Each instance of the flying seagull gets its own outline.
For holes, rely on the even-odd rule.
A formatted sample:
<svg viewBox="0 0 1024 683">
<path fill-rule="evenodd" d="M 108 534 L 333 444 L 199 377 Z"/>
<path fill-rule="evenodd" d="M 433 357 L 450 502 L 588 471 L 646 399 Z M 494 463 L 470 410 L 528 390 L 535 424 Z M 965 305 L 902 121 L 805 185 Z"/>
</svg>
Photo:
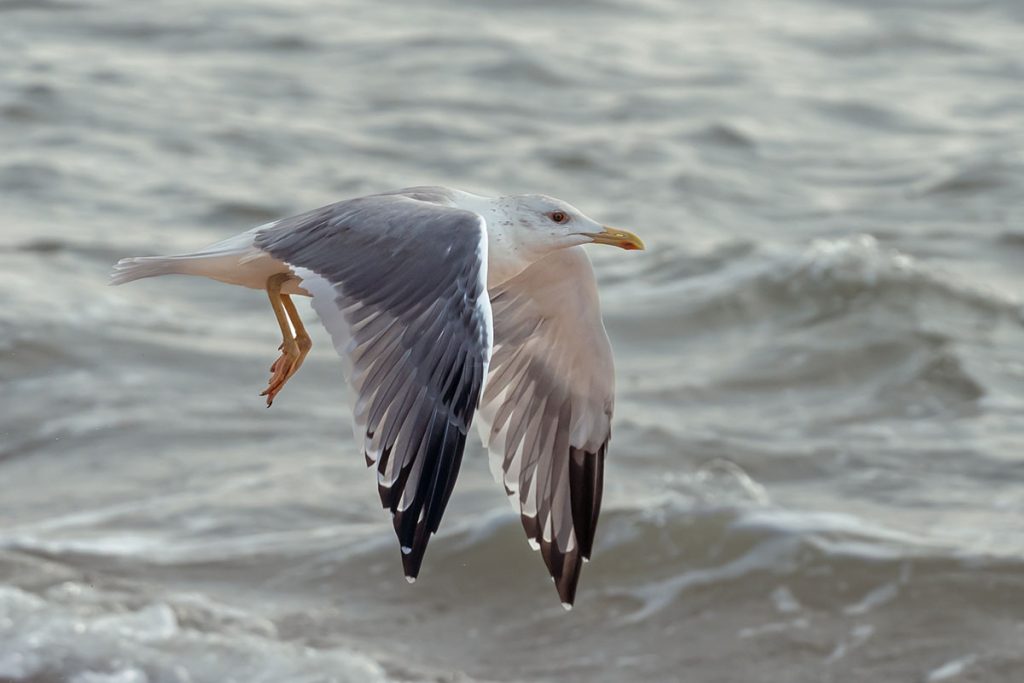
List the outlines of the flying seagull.
<svg viewBox="0 0 1024 683">
<path fill-rule="evenodd" d="M 565 608 L 572 606 L 582 563 L 590 558 L 599 511 L 614 395 L 613 355 L 601 317 L 594 272 L 582 244 L 607 244 L 626 249 L 644 249 L 643 241 L 628 231 L 601 226 L 564 201 L 541 195 L 520 195 L 492 198 L 442 187 L 417 187 L 342 201 L 261 226 L 191 254 L 122 259 L 113 270 L 112 285 L 164 274 L 189 274 L 266 291 L 283 337 L 264 395 L 268 406 L 302 364 L 312 344 L 290 296 L 308 295 L 343 362 L 352 391 L 355 436 L 369 466 L 375 467 L 382 505 L 392 513 L 406 576 L 412 582 L 419 572 L 429 537 L 437 531 L 456 479 L 474 412 L 495 473 L 520 516 L 531 547 L 540 550 Z"/>
</svg>

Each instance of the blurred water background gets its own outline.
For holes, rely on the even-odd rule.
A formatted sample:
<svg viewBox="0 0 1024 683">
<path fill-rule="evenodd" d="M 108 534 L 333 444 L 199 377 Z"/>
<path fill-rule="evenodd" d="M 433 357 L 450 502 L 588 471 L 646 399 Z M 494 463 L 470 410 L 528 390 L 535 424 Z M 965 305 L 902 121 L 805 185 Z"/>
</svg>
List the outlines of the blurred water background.
<svg viewBox="0 0 1024 683">
<path fill-rule="evenodd" d="M 0 681 L 95 683 L 342 681 L 1020 681 L 1024 679 L 1024 8 L 1018 0 L 727 0 L 711 3 L 661 0 L 364 2 L 0 0 L 0 587 Z M 538 191 L 564 198 L 600 220 L 636 230 L 650 245 L 643 255 L 592 248 L 618 367 L 617 411 L 596 555 L 584 572 L 576 610 L 566 615 L 474 441 L 444 523 L 414 587 L 403 581 L 395 538 L 351 435 L 339 361 L 315 322 L 313 355 L 269 411 L 259 397 L 278 342 L 275 322 L 261 293 L 180 277 L 107 288 L 108 267 L 122 256 L 189 251 L 260 223 L 349 196 L 433 182 L 494 194 Z"/>
</svg>

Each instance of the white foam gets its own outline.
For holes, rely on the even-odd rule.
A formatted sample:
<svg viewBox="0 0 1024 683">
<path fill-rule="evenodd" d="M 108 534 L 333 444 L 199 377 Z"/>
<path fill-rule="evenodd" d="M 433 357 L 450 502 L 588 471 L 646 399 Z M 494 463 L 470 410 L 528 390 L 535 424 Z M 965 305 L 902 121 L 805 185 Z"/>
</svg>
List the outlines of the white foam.
<svg viewBox="0 0 1024 683">
<path fill-rule="evenodd" d="M 798 612 L 802 609 L 800 604 L 788 587 L 784 586 L 779 586 L 772 592 L 771 597 L 776 610 L 783 614 L 789 614 Z"/>
<path fill-rule="evenodd" d="M 940 681 L 944 681 L 960 675 L 977 660 L 977 656 L 973 654 L 969 654 L 964 656 L 950 661 L 935 669 L 928 673 L 925 680 L 929 683 L 936 683 Z"/>
<path fill-rule="evenodd" d="M 804 617 L 800 617 L 786 622 L 773 622 L 755 626 L 742 628 L 738 632 L 738 638 L 743 639 L 758 637 L 764 635 L 775 634 L 797 629 L 805 629 L 809 627 L 810 621 Z"/>
<path fill-rule="evenodd" d="M 69 683 L 149 683 L 149 679 L 145 672 L 136 668 L 129 668 L 111 672 L 96 672 L 92 671 L 84 672 L 74 676 Z"/>
<path fill-rule="evenodd" d="M 153 681 L 187 681 L 191 683 L 222 683 L 227 680 L 273 683 L 280 681 L 320 679 L 325 670 L 339 681 L 354 683 L 383 683 L 388 680 L 381 666 L 366 656 L 339 649 L 311 649 L 255 633 L 219 630 L 216 621 L 198 629 L 179 622 L 177 609 L 174 602 L 157 601 L 134 608 L 135 598 L 123 604 L 101 590 L 99 602 L 61 602 L 57 593 L 52 602 L 14 587 L 0 585 L 0 680 L 66 680 L 72 683 L 149 683 Z"/>
<path fill-rule="evenodd" d="M 179 630 L 176 616 L 172 609 L 166 604 L 158 603 L 146 607 L 136 612 L 129 612 L 99 617 L 92 622 L 91 627 L 93 631 L 111 633 L 124 638 L 128 638 L 144 642 L 154 642 L 168 639 L 178 634 Z"/>
<path fill-rule="evenodd" d="M 875 629 L 871 624 L 863 624 L 854 627 L 850 632 L 849 637 L 842 640 L 838 643 L 830 655 L 825 660 L 827 664 L 831 664 L 841 659 L 854 650 L 858 648 L 868 641 L 874 633 Z"/>
<path fill-rule="evenodd" d="M 844 614 L 855 616 L 864 614 L 879 606 L 883 605 L 891 601 L 897 597 L 899 592 L 898 586 L 894 583 L 886 583 L 870 591 L 858 602 L 854 604 L 846 606 L 843 610 Z"/>
</svg>

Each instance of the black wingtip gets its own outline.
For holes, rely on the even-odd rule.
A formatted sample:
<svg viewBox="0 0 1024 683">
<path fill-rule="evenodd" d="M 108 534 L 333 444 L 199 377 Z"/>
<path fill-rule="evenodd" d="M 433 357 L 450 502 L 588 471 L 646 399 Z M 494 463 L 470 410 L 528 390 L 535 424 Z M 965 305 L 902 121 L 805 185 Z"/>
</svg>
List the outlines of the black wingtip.
<svg viewBox="0 0 1024 683">
<path fill-rule="evenodd" d="M 541 521 L 535 516 L 521 515 L 521 522 L 528 538 L 538 545 L 545 563 L 554 582 L 563 606 L 569 609 L 574 605 L 582 564 L 590 559 L 602 498 L 604 461 L 606 450 L 606 442 L 595 452 L 570 447 L 569 460 L 569 477 L 572 523 L 575 544 L 569 551 L 558 548 L 558 541 L 545 541 Z"/>
<path fill-rule="evenodd" d="M 563 605 L 567 605 L 571 608 L 575 601 L 578 583 L 582 566 L 582 558 L 577 549 L 566 552 L 559 550 L 555 544 L 540 538 L 540 550 Z"/>
<path fill-rule="evenodd" d="M 569 476 L 572 509 L 573 525 L 581 557 L 586 560 L 590 560 L 602 500 L 604 464 L 607 442 L 595 452 L 570 447 Z"/>
<path fill-rule="evenodd" d="M 563 606 L 568 611 L 573 607 L 575 600 L 579 578 L 581 572 L 583 561 L 578 548 L 568 552 L 561 552 L 554 543 L 543 539 L 540 526 L 536 517 L 521 515 L 521 520 L 528 538 L 535 549 L 539 549 Z"/>
<path fill-rule="evenodd" d="M 426 525 L 422 520 L 417 524 L 410 537 L 400 529 L 402 522 L 400 513 L 395 518 L 395 527 L 399 534 L 401 548 L 403 569 L 407 579 L 415 580 L 419 574 L 431 534 Z"/>
<path fill-rule="evenodd" d="M 423 466 L 416 476 L 412 475 L 413 465 L 403 467 L 392 486 L 378 485 L 382 504 L 393 513 L 393 525 L 401 547 L 403 567 L 407 578 L 415 579 L 419 573 L 430 537 L 439 529 L 443 514 L 450 499 L 460 466 L 467 434 L 434 415 L 423 436 L 425 447 Z M 410 500 L 406 500 L 404 509 L 400 509 L 404 496 L 408 494 L 407 486 L 415 486 Z M 386 463 L 386 458 L 382 458 L 381 463 Z"/>
</svg>

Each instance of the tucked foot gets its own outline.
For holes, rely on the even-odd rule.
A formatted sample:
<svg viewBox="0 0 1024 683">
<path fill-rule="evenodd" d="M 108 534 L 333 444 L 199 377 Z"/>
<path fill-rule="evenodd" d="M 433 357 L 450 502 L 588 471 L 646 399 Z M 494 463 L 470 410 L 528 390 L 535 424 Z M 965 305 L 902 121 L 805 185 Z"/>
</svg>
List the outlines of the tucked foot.
<svg viewBox="0 0 1024 683">
<path fill-rule="evenodd" d="M 279 348 L 282 352 L 270 367 L 271 376 L 268 385 L 260 395 L 267 398 L 267 407 L 271 406 L 275 397 L 285 384 L 295 373 L 301 363 L 301 354 L 297 344 L 293 343 L 283 343 Z"/>
<path fill-rule="evenodd" d="M 271 406 L 275 397 L 291 377 L 295 375 L 303 363 L 311 347 L 311 340 L 307 337 L 300 337 L 283 344 L 278 348 L 282 353 L 270 367 L 271 377 L 266 388 L 259 396 L 267 396 L 267 407 Z"/>
<path fill-rule="evenodd" d="M 267 407 L 271 406 L 275 397 L 289 379 L 298 371 L 311 347 L 311 341 L 290 296 L 281 293 L 281 286 L 291 277 L 290 273 L 279 273 L 270 277 L 266 282 L 267 293 L 281 331 L 283 341 L 279 348 L 282 353 L 270 368 L 271 376 L 267 388 L 259 395 L 267 397 Z"/>
</svg>

